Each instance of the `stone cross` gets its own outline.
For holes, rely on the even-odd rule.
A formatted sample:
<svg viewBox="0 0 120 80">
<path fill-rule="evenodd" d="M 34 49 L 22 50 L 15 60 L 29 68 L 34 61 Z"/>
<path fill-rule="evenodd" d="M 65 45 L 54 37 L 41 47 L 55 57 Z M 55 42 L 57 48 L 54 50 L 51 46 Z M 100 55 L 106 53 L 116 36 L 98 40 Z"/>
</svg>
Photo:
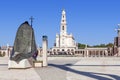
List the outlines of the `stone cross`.
<svg viewBox="0 0 120 80">
<path fill-rule="evenodd" d="M 32 27 L 33 19 L 34 19 L 31 15 L 30 19 L 31 23 L 31 27 Z"/>
</svg>

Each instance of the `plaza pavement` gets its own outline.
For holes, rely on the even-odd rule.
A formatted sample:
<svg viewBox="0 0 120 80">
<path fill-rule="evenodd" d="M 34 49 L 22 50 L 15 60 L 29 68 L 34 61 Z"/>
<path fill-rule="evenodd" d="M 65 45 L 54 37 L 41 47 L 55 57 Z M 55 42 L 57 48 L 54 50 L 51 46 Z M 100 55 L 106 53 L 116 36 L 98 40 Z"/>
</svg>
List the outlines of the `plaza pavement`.
<svg viewBox="0 0 120 80">
<path fill-rule="evenodd" d="M 8 64 L 7 63 L 8 59 L 6 58 L 0 58 L 0 80 L 120 80 L 120 57 L 87 57 L 54 57 L 49 57 L 48 60 L 49 65 L 48 67 L 40 68 L 21 69 L 14 69 L 8 70 L 7 67 Z"/>
<path fill-rule="evenodd" d="M 76 63 L 72 66 L 71 66 L 67 72 L 67 80 L 120 80 L 120 57 L 116 58 L 117 57 L 111 57 L 107 58 L 81 58 L 81 60 Z"/>
</svg>

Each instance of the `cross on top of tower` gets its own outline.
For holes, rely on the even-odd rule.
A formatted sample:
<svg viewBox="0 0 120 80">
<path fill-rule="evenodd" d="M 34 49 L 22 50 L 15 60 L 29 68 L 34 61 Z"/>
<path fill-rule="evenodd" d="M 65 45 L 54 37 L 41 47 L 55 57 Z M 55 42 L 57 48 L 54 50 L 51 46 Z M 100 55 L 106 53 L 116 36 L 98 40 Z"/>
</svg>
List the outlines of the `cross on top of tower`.
<svg viewBox="0 0 120 80">
<path fill-rule="evenodd" d="M 118 24 L 118 28 L 114 30 L 118 31 L 117 32 L 119 38 L 120 36 L 120 24 Z"/>
<path fill-rule="evenodd" d="M 62 12 L 62 14 L 65 14 L 65 9 L 63 9 Z"/>
<path fill-rule="evenodd" d="M 31 23 L 31 27 L 32 27 L 33 19 L 34 19 L 31 15 L 30 19 Z"/>
</svg>

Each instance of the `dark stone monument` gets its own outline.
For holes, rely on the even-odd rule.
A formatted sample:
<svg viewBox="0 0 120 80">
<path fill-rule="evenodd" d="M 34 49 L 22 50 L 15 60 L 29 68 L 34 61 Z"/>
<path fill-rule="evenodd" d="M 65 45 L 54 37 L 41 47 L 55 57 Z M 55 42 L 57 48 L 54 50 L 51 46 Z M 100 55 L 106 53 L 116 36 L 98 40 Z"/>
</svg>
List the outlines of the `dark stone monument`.
<svg viewBox="0 0 120 80">
<path fill-rule="evenodd" d="M 18 29 L 14 43 L 13 49 L 12 53 L 10 57 L 10 60 L 14 61 L 18 63 L 22 60 L 24 59 L 33 58 L 33 60 L 35 60 L 37 56 L 37 51 L 35 39 L 34 32 L 33 28 L 31 27 L 27 21 L 23 23 L 23 25 L 22 23 Z"/>
</svg>

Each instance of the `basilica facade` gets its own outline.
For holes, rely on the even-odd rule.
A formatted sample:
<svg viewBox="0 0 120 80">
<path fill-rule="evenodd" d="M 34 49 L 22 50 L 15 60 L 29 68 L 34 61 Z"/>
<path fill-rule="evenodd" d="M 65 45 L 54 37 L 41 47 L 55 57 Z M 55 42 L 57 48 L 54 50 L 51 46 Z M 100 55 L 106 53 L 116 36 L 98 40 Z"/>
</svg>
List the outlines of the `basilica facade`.
<svg viewBox="0 0 120 80">
<path fill-rule="evenodd" d="M 78 47 L 77 46 L 77 44 L 75 40 L 73 35 L 72 34 L 68 34 L 67 31 L 67 27 L 66 14 L 65 10 L 62 10 L 61 22 L 60 27 L 60 34 L 56 34 L 56 38 L 54 46 L 52 49 L 53 54 L 74 54 L 71 52 L 75 51 Z"/>
</svg>

